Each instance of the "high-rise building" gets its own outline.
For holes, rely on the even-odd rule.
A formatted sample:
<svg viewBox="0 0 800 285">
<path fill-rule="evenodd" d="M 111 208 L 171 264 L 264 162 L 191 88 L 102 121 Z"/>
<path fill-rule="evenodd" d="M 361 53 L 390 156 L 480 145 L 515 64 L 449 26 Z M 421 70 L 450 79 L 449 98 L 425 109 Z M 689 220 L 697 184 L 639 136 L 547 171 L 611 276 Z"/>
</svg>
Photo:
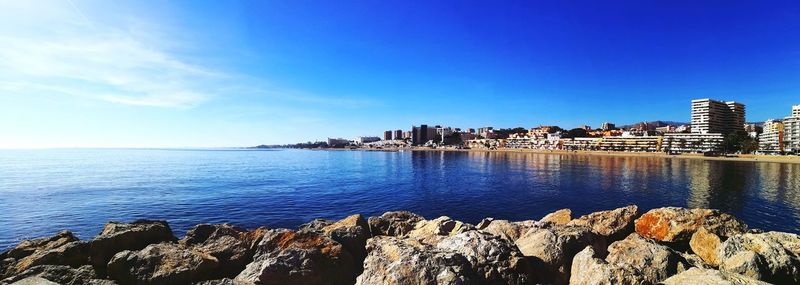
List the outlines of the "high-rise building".
<svg viewBox="0 0 800 285">
<path fill-rule="evenodd" d="M 759 151 L 765 153 L 780 153 L 784 151 L 784 125 L 782 121 L 770 119 L 764 122 L 763 128 L 763 132 L 759 136 Z"/>
<path fill-rule="evenodd" d="M 725 102 L 708 99 L 691 100 L 692 106 L 691 129 L 692 133 L 718 133 L 727 134 L 744 129 L 745 119 L 745 105 L 732 101 Z"/>
<path fill-rule="evenodd" d="M 415 145 L 421 145 L 426 143 L 429 139 L 428 135 L 429 133 L 427 125 L 423 124 L 418 127 L 414 126 L 412 126 L 412 144 Z"/>
<path fill-rule="evenodd" d="M 402 130 L 395 130 L 393 133 L 393 139 L 396 140 L 402 140 L 404 139 L 403 132 Z"/>
<path fill-rule="evenodd" d="M 783 120 L 784 126 L 784 150 L 789 152 L 800 153 L 800 105 L 796 105 L 792 107 L 792 115 L 788 117 Z"/>
<path fill-rule="evenodd" d="M 392 131 L 390 130 L 388 130 L 384 132 L 383 136 L 383 140 L 392 140 Z"/>
<path fill-rule="evenodd" d="M 603 131 L 607 131 L 610 130 L 615 129 L 615 124 L 613 123 L 608 122 L 604 122 L 603 124 L 602 122 L 601 128 Z"/>
<path fill-rule="evenodd" d="M 494 138 L 494 134 L 493 127 L 481 127 L 483 128 L 478 128 L 477 132 L 477 136 L 484 139 L 492 139 Z"/>
</svg>

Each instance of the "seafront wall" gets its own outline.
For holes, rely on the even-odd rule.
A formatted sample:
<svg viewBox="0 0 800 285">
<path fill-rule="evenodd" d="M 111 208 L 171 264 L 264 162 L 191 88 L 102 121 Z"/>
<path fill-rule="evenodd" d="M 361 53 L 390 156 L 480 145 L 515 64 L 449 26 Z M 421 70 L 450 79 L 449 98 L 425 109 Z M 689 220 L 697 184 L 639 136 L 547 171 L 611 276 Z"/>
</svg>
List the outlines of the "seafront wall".
<svg viewBox="0 0 800 285">
<path fill-rule="evenodd" d="M 142 220 L 129 223 L 109 222 L 92 240 L 79 240 L 70 231 L 63 231 L 53 236 L 24 241 L 14 248 L 0 254 L 0 284 L 419 284 L 768 284 L 800 284 L 800 236 L 791 233 L 767 232 L 751 229 L 731 215 L 713 209 L 660 208 L 641 213 L 636 205 L 574 217 L 569 209 L 562 209 L 537 220 L 513 221 L 487 218 L 474 225 L 451 219 L 446 216 L 430 219 L 408 212 L 388 212 L 380 216 L 366 218 L 357 214 L 338 221 L 314 220 L 295 229 L 245 229 L 226 224 L 200 224 L 179 239 L 174 236 L 167 222 Z"/>
</svg>

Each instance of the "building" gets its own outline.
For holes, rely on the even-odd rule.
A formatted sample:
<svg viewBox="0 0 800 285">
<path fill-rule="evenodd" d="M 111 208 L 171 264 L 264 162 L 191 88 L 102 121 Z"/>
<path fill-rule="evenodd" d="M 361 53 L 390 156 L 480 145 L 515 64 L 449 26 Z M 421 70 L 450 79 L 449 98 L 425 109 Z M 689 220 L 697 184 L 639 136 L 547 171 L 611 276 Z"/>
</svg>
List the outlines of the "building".
<svg viewBox="0 0 800 285">
<path fill-rule="evenodd" d="M 436 136 L 436 128 L 429 128 L 424 124 L 418 127 L 412 126 L 411 138 L 412 140 L 412 145 L 422 145 L 429 141 L 434 139 Z"/>
<path fill-rule="evenodd" d="M 393 133 L 392 139 L 395 140 L 403 140 L 405 138 L 402 130 L 394 130 Z"/>
<path fill-rule="evenodd" d="M 328 138 L 327 141 L 327 143 L 329 147 L 342 146 L 348 145 L 350 142 L 349 140 L 340 138 Z"/>
<path fill-rule="evenodd" d="M 787 117 L 783 120 L 784 128 L 784 151 L 791 152 L 796 154 L 800 153 L 800 105 L 796 105 L 792 107 L 792 116 Z"/>
<path fill-rule="evenodd" d="M 671 125 L 667 125 L 668 126 L 659 127 L 657 127 L 656 126 L 655 131 L 663 133 L 671 133 L 675 132 L 676 128 L 676 127 Z"/>
<path fill-rule="evenodd" d="M 668 133 L 663 135 L 661 145 L 661 150 L 670 153 L 715 153 L 722 152 L 724 137 L 721 133 Z"/>
<path fill-rule="evenodd" d="M 380 137 L 376 137 L 360 136 L 361 137 L 356 137 L 353 142 L 358 145 L 360 145 L 368 143 L 380 141 L 381 139 Z"/>
<path fill-rule="evenodd" d="M 383 140 L 392 140 L 392 131 L 390 130 L 388 130 L 384 132 L 383 136 Z"/>
<path fill-rule="evenodd" d="M 478 128 L 477 133 L 478 137 L 485 139 L 492 139 L 495 137 L 493 129 L 493 127 L 481 127 L 483 128 Z"/>
<path fill-rule="evenodd" d="M 707 133 L 720 133 L 724 135 L 743 129 L 745 122 L 745 105 L 732 101 L 725 102 L 708 99 L 697 99 L 692 101 L 691 129 L 692 133 L 706 134 Z"/>
<path fill-rule="evenodd" d="M 540 137 L 546 137 L 550 132 L 553 128 L 553 126 L 540 126 L 535 128 L 531 128 L 528 132 L 528 136 L 533 137 L 539 138 Z"/>
<path fill-rule="evenodd" d="M 617 128 L 614 123 L 606 122 L 605 122 L 601 124 L 601 130 L 606 131 L 612 130 Z"/>
<path fill-rule="evenodd" d="M 771 119 L 764 122 L 763 129 L 763 133 L 759 137 L 759 152 L 764 153 L 783 153 L 784 149 L 784 125 L 782 121 L 778 120 L 773 120 Z"/>
<path fill-rule="evenodd" d="M 583 129 L 587 131 L 591 131 L 592 129 L 590 125 L 585 125 L 578 127 L 582 129 Z"/>
</svg>

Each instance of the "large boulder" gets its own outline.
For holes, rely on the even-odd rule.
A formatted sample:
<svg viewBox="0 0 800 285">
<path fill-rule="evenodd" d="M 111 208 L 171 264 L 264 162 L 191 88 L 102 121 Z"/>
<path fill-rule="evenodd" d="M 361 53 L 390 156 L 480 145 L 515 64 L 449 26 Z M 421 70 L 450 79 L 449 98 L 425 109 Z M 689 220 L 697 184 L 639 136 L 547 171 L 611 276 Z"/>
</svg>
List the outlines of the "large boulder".
<svg viewBox="0 0 800 285">
<path fill-rule="evenodd" d="M 571 267 L 571 276 L 569 280 L 569 284 L 576 285 L 614 285 L 618 284 L 627 285 L 651 284 L 645 281 L 644 278 L 635 271 L 627 267 L 610 264 L 596 256 L 594 249 L 589 245 L 583 250 L 574 256 Z"/>
<path fill-rule="evenodd" d="M 14 248 L 3 254 L 4 263 L 0 270 L 0 279 L 16 275 L 34 266 L 47 264 L 50 265 L 65 265 L 75 267 L 88 264 L 89 258 L 89 248 L 87 243 L 80 241 L 69 231 L 62 231 L 53 236 L 44 238 L 23 241 Z"/>
<path fill-rule="evenodd" d="M 351 254 L 355 258 L 357 263 L 360 264 L 367 255 L 366 248 L 366 242 L 371 236 L 369 229 L 369 225 L 365 219 L 359 214 L 355 214 L 347 217 L 341 220 L 326 226 L 321 229 L 321 232 L 332 239 L 342 244 Z"/>
<path fill-rule="evenodd" d="M 382 235 L 393 236 L 402 236 L 413 230 L 417 222 L 424 220 L 422 216 L 406 211 L 394 211 L 392 212 L 388 212 L 376 217 L 370 217 L 368 220 L 370 231 L 372 236 Z"/>
<path fill-rule="evenodd" d="M 244 269 L 247 264 L 251 262 L 256 246 L 261 239 L 266 230 L 262 228 L 250 231 L 227 224 L 200 224 L 191 229 L 179 243 L 182 247 L 207 254 L 212 256 L 218 260 L 219 266 L 213 273 L 214 278 L 228 277 L 233 278 Z"/>
<path fill-rule="evenodd" d="M 779 239 L 775 238 L 775 234 L 754 234 L 749 233 L 731 237 L 720 245 L 717 252 L 719 259 L 721 263 L 720 268 L 724 271 L 756 277 L 760 276 L 761 280 L 776 284 L 795 284 L 800 283 L 800 259 L 793 253 L 784 247 Z M 748 251 L 754 254 L 741 254 Z"/>
<path fill-rule="evenodd" d="M 595 212 L 570 221 L 567 225 L 585 226 L 590 227 L 594 233 L 604 237 L 610 242 L 624 238 L 634 231 L 634 221 L 639 214 L 637 205 L 629 205 L 629 206 L 606 211 Z"/>
<path fill-rule="evenodd" d="M 361 285 L 381 284 L 386 285 L 409 285 L 448 284 L 452 285 L 469 284 L 478 284 L 478 278 L 472 269 L 472 265 L 466 257 L 449 249 L 445 250 L 439 249 L 429 244 L 422 243 L 418 241 L 388 236 L 378 236 L 370 239 L 366 245 L 369 253 L 363 264 L 364 269 L 362 274 L 357 279 L 356 284 Z"/>
<path fill-rule="evenodd" d="M 538 269 L 544 272 L 545 278 L 539 281 L 547 283 L 565 284 L 568 283 L 573 257 L 587 246 L 593 246 L 594 250 L 601 254 L 605 254 L 606 250 L 606 243 L 604 239 L 593 232 L 590 228 L 581 226 L 558 225 L 554 225 L 550 227 L 540 228 L 536 227 L 532 228 L 515 242 L 522 253 L 526 256 L 534 257 L 543 268 Z"/>
<path fill-rule="evenodd" d="M 91 263 L 100 276 L 104 276 L 106 266 L 112 257 L 117 253 L 126 250 L 139 250 L 149 245 L 164 242 L 173 242 L 177 241 L 166 221 L 138 220 L 132 223 L 109 222 L 104 227 L 101 233 L 92 240 L 90 244 L 90 259 Z"/>
<path fill-rule="evenodd" d="M 174 243 L 150 244 L 142 250 L 134 251 L 122 251 L 113 256 L 107 266 L 107 273 L 110 278 L 123 285 L 130 284 L 185 284 L 210 279 L 213 274 L 219 267 L 219 261 L 214 257 L 202 252 L 185 249 Z"/>
<path fill-rule="evenodd" d="M 241 282 L 249 282 L 257 284 L 352 284 L 359 271 L 360 266 L 342 244 L 326 236 L 312 232 L 297 232 L 286 229 L 268 230 L 257 247 L 253 260 L 234 280 Z"/>
<path fill-rule="evenodd" d="M 692 236 L 689 242 L 690 247 L 694 253 L 702 259 L 706 263 L 712 266 L 719 266 L 720 262 L 717 253 L 717 249 L 722 242 L 724 237 L 721 237 L 707 230 L 701 226 Z"/>
<path fill-rule="evenodd" d="M 446 216 L 442 216 L 433 220 L 424 220 L 420 221 L 416 224 L 414 229 L 407 233 L 407 238 L 419 240 L 419 241 L 431 244 L 436 244 L 445 237 L 450 236 L 467 231 L 475 230 L 475 227 L 469 224 L 454 220 Z"/>
<path fill-rule="evenodd" d="M 76 268 L 64 265 L 36 265 L 24 271 L 19 274 L 0 281 L 0 284 L 26 284 L 26 282 L 32 282 L 36 280 L 41 283 L 29 283 L 32 284 L 51 284 L 49 283 L 66 285 L 103 284 L 116 284 L 112 281 L 98 279 L 92 266 L 86 265 Z"/>
<path fill-rule="evenodd" d="M 626 268 L 634 272 L 644 280 L 648 284 L 655 284 L 662 281 L 675 274 L 684 271 L 690 267 L 689 263 L 677 252 L 666 246 L 661 245 L 646 239 L 635 233 L 632 233 L 625 239 L 612 243 L 608 248 L 608 254 L 604 260 L 610 264 Z"/>
<path fill-rule="evenodd" d="M 512 242 L 506 239 L 486 233 L 477 231 L 467 231 L 441 240 L 435 247 L 440 250 L 457 253 L 467 258 L 470 263 L 479 284 L 530 284 L 535 280 L 533 264 L 529 262 Z"/>
<path fill-rule="evenodd" d="M 546 215 L 539 221 L 545 223 L 551 223 L 559 225 L 563 225 L 568 223 L 572 220 L 571 213 L 571 209 L 561 209 Z"/>
<path fill-rule="evenodd" d="M 740 275 L 722 272 L 716 270 L 699 268 L 695 267 L 673 276 L 662 282 L 665 285 L 681 285 L 690 284 L 713 285 L 767 285 L 770 283 L 763 282 Z"/>
<path fill-rule="evenodd" d="M 635 229 L 637 233 L 644 237 L 657 240 L 661 242 L 671 243 L 677 246 L 688 246 L 688 243 L 694 233 L 701 227 L 705 227 L 709 232 L 718 233 L 723 236 L 730 236 L 734 234 L 744 232 L 746 227 L 732 216 L 721 212 L 717 210 L 707 209 L 690 209 L 674 207 L 665 207 L 651 210 L 641 216 L 635 223 Z"/>
</svg>

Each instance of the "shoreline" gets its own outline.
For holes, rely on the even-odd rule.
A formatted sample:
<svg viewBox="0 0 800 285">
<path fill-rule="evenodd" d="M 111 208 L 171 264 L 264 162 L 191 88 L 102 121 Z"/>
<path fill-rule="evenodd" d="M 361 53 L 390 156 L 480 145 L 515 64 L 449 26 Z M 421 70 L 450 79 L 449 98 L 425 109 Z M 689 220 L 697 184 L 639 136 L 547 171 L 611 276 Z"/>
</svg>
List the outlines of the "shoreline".
<svg viewBox="0 0 800 285">
<path fill-rule="evenodd" d="M 317 151 L 321 150 L 344 151 L 383 151 L 387 152 L 406 151 L 434 152 L 438 151 L 453 152 L 489 152 L 512 153 L 550 154 L 555 155 L 573 155 L 596 156 L 627 157 L 669 158 L 721 161 L 754 162 L 800 164 L 800 156 L 779 156 L 763 155 L 745 154 L 734 157 L 708 157 L 701 154 L 688 154 L 670 155 L 665 153 L 629 152 L 601 151 L 580 151 L 558 150 L 517 149 L 508 148 L 494 149 L 461 149 L 414 147 L 407 147 L 405 148 L 385 148 L 381 149 L 365 148 L 357 148 L 353 149 L 341 148 L 310 148 L 305 150 L 313 150 Z"/>
</svg>

